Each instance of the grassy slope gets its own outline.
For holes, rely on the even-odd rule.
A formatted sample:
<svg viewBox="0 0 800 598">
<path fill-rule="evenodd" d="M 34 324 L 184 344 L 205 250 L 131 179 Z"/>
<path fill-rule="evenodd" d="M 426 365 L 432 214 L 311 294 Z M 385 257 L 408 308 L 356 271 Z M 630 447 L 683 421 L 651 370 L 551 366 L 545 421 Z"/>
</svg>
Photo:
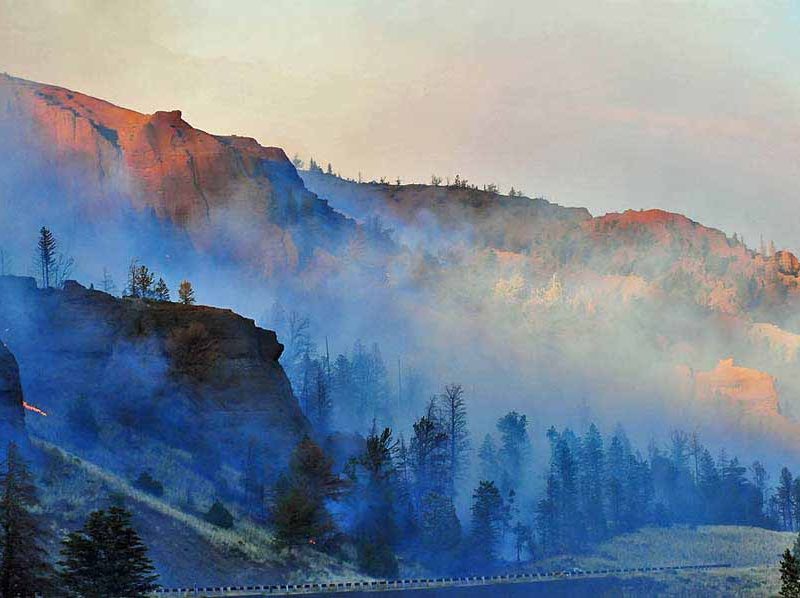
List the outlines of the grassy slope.
<svg viewBox="0 0 800 598">
<path fill-rule="evenodd" d="M 292 555 L 277 550 L 268 531 L 253 524 L 238 522 L 234 530 L 222 530 L 208 524 L 201 518 L 133 487 L 128 481 L 90 462 L 75 457 L 52 445 L 39 441 L 39 445 L 58 466 L 56 482 L 42 486 L 46 511 L 56 516 L 53 550 L 57 541 L 66 531 L 78 528 L 89 510 L 108 506 L 110 493 L 120 494 L 136 515 L 135 524 L 148 544 L 165 586 L 262 583 L 281 580 L 302 581 L 362 578 L 354 568 L 326 555 L 311 551 L 301 551 Z M 781 552 L 794 542 L 794 534 L 745 527 L 706 526 L 697 528 L 650 528 L 609 540 L 587 555 L 558 557 L 534 563 L 531 568 L 548 570 L 575 567 L 586 569 L 710 563 L 730 563 L 734 568 L 724 570 L 670 573 L 654 576 L 663 586 L 665 595 L 686 596 L 773 595 L 777 593 L 779 580 L 777 565 Z"/>
<path fill-rule="evenodd" d="M 310 550 L 294 551 L 290 554 L 274 547 L 271 535 L 265 528 L 239 520 L 233 530 L 225 530 L 212 526 L 196 515 L 184 511 L 161 499 L 136 489 L 126 480 L 99 467 L 42 441 L 36 442 L 44 452 L 57 476 L 53 483 L 43 483 L 43 504 L 45 511 L 55 519 L 52 552 L 57 553 L 57 542 L 66 532 L 78 528 L 90 510 L 109 506 L 111 494 L 123 496 L 126 504 L 135 514 L 134 523 L 150 550 L 151 556 L 161 576 L 160 583 L 165 586 L 266 583 L 271 582 L 362 578 L 353 568 L 329 556 Z"/>
<path fill-rule="evenodd" d="M 675 572 L 652 576 L 664 584 L 663 595 L 686 596 L 754 596 L 775 595 L 779 588 L 778 562 L 784 549 L 792 545 L 795 538 L 794 534 L 747 527 L 727 526 L 703 526 L 694 529 L 686 527 L 666 528 L 650 528 L 607 541 L 589 555 L 556 558 L 536 564 L 537 568 L 548 569 L 575 567 L 590 569 L 614 567 L 664 566 L 677 564 L 730 563 L 733 568 L 709 571 Z"/>
</svg>

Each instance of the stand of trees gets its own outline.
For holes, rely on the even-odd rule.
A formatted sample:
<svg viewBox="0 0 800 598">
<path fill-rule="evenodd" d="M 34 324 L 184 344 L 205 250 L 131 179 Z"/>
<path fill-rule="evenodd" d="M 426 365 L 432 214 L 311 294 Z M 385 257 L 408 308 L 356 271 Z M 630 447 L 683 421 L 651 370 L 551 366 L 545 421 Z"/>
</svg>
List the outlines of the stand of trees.
<svg viewBox="0 0 800 598">
<path fill-rule="evenodd" d="M 84 598 L 106 598 L 110 596 L 145 597 L 155 590 L 157 577 L 144 545 L 131 523 L 132 515 L 126 510 L 116 507 L 91 513 L 82 529 L 69 534 L 62 542 L 62 560 L 54 568 L 44 547 L 47 536 L 33 475 L 15 443 L 9 443 L 5 460 L 0 471 L 0 598 L 25 598 L 35 596 L 80 596 Z"/>
<path fill-rule="evenodd" d="M 594 423 L 582 433 L 551 427 L 547 432 L 549 462 L 545 472 L 535 472 L 526 416 L 513 411 L 497 419 L 496 435 L 487 435 L 478 449 L 476 466 L 471 468 L 467 410 L 463 389 L 454 383 L 432 398 L 423 414 L 412 424 L 408 442 L 388 428 L 378 433 L 374 425 L 361 454 L 350 461 L 341 480 L 326 467 L 319 480 L 339 479 L 335 499 L 343 504 L 346 515 L 336 518 L 322 517 L 326 536 L 332 541 L 344 534 L 355 542 L 360 567 L 371 575 L 390 577 L 397 571 L 397 553 L 424 562 L 437 571 L 485 571 L 505 560 L 531 558 L 584 551 L 616 535 L 651 526 L 719 524 L 788 529 L 800 527 L 800 481 L 784 468 L 774 493 L 769 491 L 766 470 L 758 461 L 747 467 L 723 451 L 715 458 L 696 435 L 673 431 L 664 447 L 651 443 L 644 452 L 634 446 L 621 426 L 606 438 Z M 276 519 L 285 527 L 284 535 L 292 535 L 292 520 L 280 512 L 300 510 L 307 498 L 283 492 Z M 479 475 L 471 493 L 470 521 L 460 522 L 456 509 L 457 498 L 464 498 L 471 470 Z M 324 495 L 316 495 L 314 513 L 328 502 Z M 531 485 L 542 486 L 536 495 L 530 492 Z M 305 541 L 313 534 L 303 533 Z"/>
</svg>

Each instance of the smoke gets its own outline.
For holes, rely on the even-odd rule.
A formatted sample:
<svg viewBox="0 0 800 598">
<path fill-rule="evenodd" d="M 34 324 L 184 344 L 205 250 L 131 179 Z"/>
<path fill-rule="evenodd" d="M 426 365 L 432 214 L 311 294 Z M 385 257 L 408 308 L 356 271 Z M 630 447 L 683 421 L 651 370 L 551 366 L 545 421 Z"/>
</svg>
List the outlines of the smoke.
<svg viewBox="0 0 800 598">
<path fill-rule="evenodd" d="M 287 344 L 288 330 L 271 316 L 275 302 L 310 318 L 312 342 L 321 349 L 326 342 L 332 356 L 349 353 L 355 342 L 378 343 L 387 365 L 392 407 L 386 424 L 405 437 L 430 397 L 449 383 L 461 383 L 465 389 L 473 452 L 502 415 L 513 409 L 529 417 L 533 462 L 546 460 L 545 431 L 552 425 L 583 431 L 592 420 L 608 431 L 621 422 L 637 445 L 664 441 L 671 428 L 698 430 L 708 446 L 722 446 L 772 465 L 794 457 L 793 446 L 782 437 L 770 440 L 771 429 L 741 431 L 691 398 L 691 380 L 678 373 L 680 365 L 702 372 L 730 355 L 750 366 L 776 366 L 750 345 L 743 330 L 695 303 L 665 295 L 655 281 L 673 268 L 674 255 L 632 256 L 633 271 L 615 270 L 615 265 L 562 259 L 584 249 L 571 244 L 569 225 L 547 216 L 556 210 L 542 203 L 530 214 L 512 218 L 498 210 L 481 210 L 477 220 L 460 219 L 456 209 L 447 223 L 434 210 L 420 209 L 409 220 L 380 209 L 377 199 L 369 210 L 345 193 L 325 196 L 334 208 L 356 220 L 348 220 L 319 201 L 293 225 L 280 226 L 242 210 L 244 189 L 230 189 L 225 206 L 211 210 L 208 226 L 183 228 L 137 207 L 124 172 L 108 171 L 99 199 L 94 173 L 79 162 L 55 164 L 25 142 L 31 131 L 5 120 L 2 135 L 16 141 L 0 157 L 0 249 L 12 259 L 11 274 L 34 274 L 33 255 L 39 228 L 46 225 L 56 234 L 61 252 L 75 259 L 74 279 L 100 288 L 104 270 L 112 275 L 119 294 L 125 288 L 127 267 L 133 258 L 165 278 L 174 295 L 181 280 L 191 280 L 199 303 L 229 308 L 279 332 L 279 340 Z M 93 384 L 87 378 L 107 381 L 96 400 L 119 402 L 108 414 L 129 431 L 122 446 L 135 447 L 141 434 L 147 434 L 149 449 L 133 461 L 143 468 L 149 462 L 165 476 L 175 465 L 158 459 L 158 446 L 170 447 L 176 429 L 199 426 L 224 434 L 243 429 L 218 416 L 199 420 L 189 398 L 165 382 L 167 365 L 142 347 L 117 346 L 104 372 L 74 373 L 76 386 Z M 208 479 L 221 470 L 220 453 L 210 442 L 190 445 L 192 466 Z M 31 424 L 38 435 L 60 442 L 69 436 L 68 425 L 57 416 Z M 294 172 L 268 172 L 280 199 L 303 192 Z M 366 435 L 358 414 L 338 409 L 337 428 Z M 132 467 L 130 457 L 94 456 L 116 467 Z M 469 496 L 464 491 L 458 509 L 465 515 Z M 25 379 L 35 389 L 36 372 L 28 369 Z M 229 440 L 238 443 L 239 457 L 246 443 L 241 436 Z M 540 482 L 534 474 L 529 481 L 532 494 Z M 245 436 L 255 437 L 263 432 L 252 427 Z"/>
</svg>

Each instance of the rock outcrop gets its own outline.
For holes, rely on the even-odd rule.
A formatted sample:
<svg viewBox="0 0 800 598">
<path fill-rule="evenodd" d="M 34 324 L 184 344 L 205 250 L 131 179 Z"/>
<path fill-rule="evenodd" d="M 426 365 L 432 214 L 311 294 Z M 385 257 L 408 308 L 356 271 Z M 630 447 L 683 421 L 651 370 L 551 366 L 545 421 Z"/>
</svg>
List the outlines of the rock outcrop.
<svg viewBox="0 0 800 598">
<path fill-rule="evenodd" d="M 7 440 L 16 438 L 24 433 L 24 419 L 23 396 L 18 367 L 16 360 L 4 343 L 0 340 L 0 455 L 4 450 L 4 445 Z"/>
<path fill-rule="evenodd" d="M 733 359 L 729 358 L 720 361 L 714 369 L 694 373 L 694 395 L 697 400 L 708 402 L 720 402 L 736 412 L 759 418 L 780 418 L 778 394 L 774 378 L 767 373 L 754 369 L 735 365 Z"/>
<path fill-rule="evenodd" d="M 9 160 L 8 171 L 31 169 L 25 180 L 47 177 L 50 194 L 58 195 L 58 202 L 87 220 L 101 223 L 115 215 L 123 218 L 126 210 L 148 215 L 188 233 L 198 250 L 236 258 L 268 273 L 278 270 L 294 271 L 318 249 L 334 254 L 355 230 L 355 224 L 339 214 L 305 188 L 290 160 L 280 148 L 264 147 L 251 138 L 208 134 L 189 125 L 178 110 L 141 114 L 77 92 L 0 74 L 0 136 L 4 140 L 0 161 Z"/>
<path fill-rule="evenodd" d="M 782 274 L 789 276 L 797 277 L 800 276 L 800 261 L 793 253 L 786 251 L 777 251 L 774 256 L 774 260 L 777 266 L 777 270 Z"/>
<path fill-rule="evenodd" d="M 68 437 L 82 433 L 69 427 L 76 418 L 70 414 L 78 401 L 87 400 L 101 425 L 105 422 L 196 454 L 209 454 L 238 467 L 243 463 L 249 440 L 263 445 L 279 465 L 308 427 L 278 359 L 283 349 L 274 332 L 258 328 L 253 321 L 224 309 L 131 299 L 121 299 L 68 282 L 63 290 L 37 289 L 33 278 L 0 277 L 0 328 L 20 365 L 26 399 L 50 414 L 46 421 L 29 418 L 30 425 L 46 436 L 55 430 Z"/>
</svg>

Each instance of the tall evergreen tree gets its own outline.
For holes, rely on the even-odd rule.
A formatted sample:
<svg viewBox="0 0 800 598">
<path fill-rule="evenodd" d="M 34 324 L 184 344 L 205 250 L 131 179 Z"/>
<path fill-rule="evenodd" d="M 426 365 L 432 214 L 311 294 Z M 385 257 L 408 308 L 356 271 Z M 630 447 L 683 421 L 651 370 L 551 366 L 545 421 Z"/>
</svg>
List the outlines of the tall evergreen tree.
<svg viewBox="0 0 800 598">
<path fill-rule="evenodd" d="M 562 549 L 563 543 L 559 521 L 559 507 L 558 500 L 559 490 L 558 481 L 552 472 L 547 477 L 544 497 L 537 502 L 536 515 L 536 523 L 539 540 L 542 551 L 546 554 L 555 554 Z"/>
<path fill-rule="evenodd" d="M 153 289 L 154 275 L 146 265 L 143 264 L 139 265 L 134 274 L 135 287 L 139 293 L 138 296 L 145 298 L 153 298 Z"/>
<path fill-rule="evenodd" d="M 471 539 L 473 557 L 480 563 L 489 564 L 493 563 L 497 557 L 497 552 L 501 534 L 504 515 L 504 509 L 503 500 L 499 490 L 493 482 L 487 481 L 481 481 L 473 493 Z"/>
<path fill-rule="evenodd" d="M 558 523 L 565 548 L 569 550 L 577 549 L 582 538 L 583 523 L 580 516 L 578 498 L 578 483 L 577 466 L 572 448 L 574 435 L 568 430 L 559 435 L 553 436 L 554 430 L 550 432 L 552 451 L 550 468 L 552 474 L 558 481 L 557 505 L 558 509 Z"/>
<path fill-rule="evenodd" d="M 164 279 L 160 277 L 156 283 L 153 292 L 153 296 L 155 300 L 162 302 L 169 302 L 171 299 L 170 295 L 170 291 Z"/>
<path fill-rule="evenodd" d="M 398 569 L 394 548 L 397 537 L 394 484 L 395 479 L 394 456 L 397 446 L 392 439 L 392 431 L 387 427 L 381 434 L 373 433 L 367 438 L 364 451 L 358 460 L 355 484 L 357 505 L 357 513 L 354 529 L 360 566 L 364 572 L 374 576 L 385 577 L 393 577 L 397 575 Z M 358 472 L 363 473 L 358 480 Z"/>
<path fill-rule="evenodd" d="M 800 564 L 797 559 L 788 548 L 784 551 L 780 566 L 781 588 L 779 595 L 784 598 L 800 598 Z"/>
<path fill-rule="evenodd" d="M 276 528 L 277 541 L 284 546 L 293 546 L 310 544 L 323 545 L 330 541 L 335 530 L 335 526 L 327 506 L 328 501 L 340 500 L 345 483 L 333 473 L 333 463 L 316 443 L 306 436 L 297 446 L 290 461 L 289 470 L 277 483 L 277 499 L 272 512 L 272 518 Z"/>
<path fill-rule="evenodd" d="M 583 438 L 579 457 L 580 473 L 579 480 L 580 489 L 581 509 L 586 527 L 585 532 L 587 539 L 592 542 L 600 541 L 606 536 L 607 528 L 604 501 L 604 487 L 605 471 L 603 439 L 597 427 L 592 423 Z"/>
<path fill-rule="evenodd" d="M 195 296 L 193 287 L 191 283 L 187 280 L 183 280 L 180 284 L 179 289 L 179 299 L 181 304 L 188 305 L 193 305 L 195 302 Z"/>
<path fill-rule="evenodd" d="M 784 530 L 793 531 L 793 517 L 794 505 L 792 489 L 793 489 L 793 476 L 788 468 L 783 467 L 780 473 L 779 484 L 776 492 L 779 508 L 779 514 L 781 518 L 781 522 Z"/>
<path fill-rule="evenodd" d="M 444 429 L 447 435 L 447 446 L 448 457 L 447 470 L 449 491 L 451 496 L 455 496 L 458 482 L 462 475 L 466 465 L 466 455 L 469 445 L 467 425 L 467 414 L 462 385 L 457 384 L 445 386 L 445 391 L 440 398 Z"/>
<path fill-rule="evenodd" d="M 8 445 L 4 466 L 0 473 L 0 597 L 32 596 L 37 593 L 42 594 L 51 589 L 51 568 L 42 544 L 45 533 L 41 522 L 33 512 L 39 505 L 34 479 L 22 457 L 16 444 L 12 442 Z"/>
<path fill-rule="evenodd" d="M 68 535 L 63 543 L 61 564 L 62 570 L 61 577 L 66 588 L 83 598 L 105 598 L 113 596 L 136 598 L 148 596 L 156 587 L 157 576 L 147 553 L 146 547 L 131 524 L 131 514 L 123 508 L 111 507 L 108 511 L 100 510 L 90 514 L 83 528 Z"/>
<path fill-rule="evenodd" d="M 519 489 L 522 482 L 523 465 L 528 455 L 530 444 L 527 429 L 527 418 L 513 410 L 498 420 L 497 428 L 501 438 L 501 445 L 499 457 L 503 477 L 500 483 L 501 489 L 506 492 L 511 489 Z"/>
<path fill-rule="evenodd" d="M 54 271 L 56 263 L 56 256 L 57 242 L 53 234 L 48 228 L 43 226 L 40 230 L 39 240 L 37 246 L 37 262 L 40 270 L 42 287 L 47 288 L 52 287 Z"/>
<path fill-rule="evenodd" d="M 441 494 L 447 494 L 447 480 L 445 475 L 447 460 L 447 435 L 443 429 L 434 408 L 432 403 L 426 415 L 413 424 L 413 434 L 410 445 L 411 465 L 414 475 L 415 502 L 418 508 L 421 504 L 423 497 L 430 493 Z"/>
<path fill-rule="evenodd" d="M 420 541 L 426 559 L 434 563 L 446 563 L 451 560 L 461 540 L 462 530 L 452 498 L 446 495 L 431 491 L 422 498 L 420 509 Z"/>
</svg>

